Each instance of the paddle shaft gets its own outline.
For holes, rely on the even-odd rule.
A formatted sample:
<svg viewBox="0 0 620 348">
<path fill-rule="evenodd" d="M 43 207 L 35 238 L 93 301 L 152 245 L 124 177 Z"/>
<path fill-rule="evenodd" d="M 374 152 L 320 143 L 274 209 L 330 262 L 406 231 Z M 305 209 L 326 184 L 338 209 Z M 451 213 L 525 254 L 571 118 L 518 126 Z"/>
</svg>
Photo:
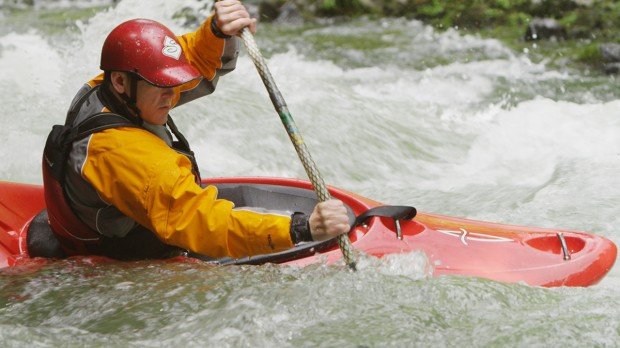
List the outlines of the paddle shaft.
<svg viewBox="0 0 620 348">
<path fill-rule="evenodd" d="M 269 94 L 271 100 L 284 126 L 320 201 L 322 202 L 332 198 L 317 167 L 311 156 L 279 90 L 261 54 L 250 30 L 246 26 L 241 33 L 241 37 L 254 64 Z M 347 234 L 344 234 L 337 237 L 338 243 L 346 263 L 352 270 L 356 270 L 356 265 L 353 252 L 353 248 Z"/>
</svg>

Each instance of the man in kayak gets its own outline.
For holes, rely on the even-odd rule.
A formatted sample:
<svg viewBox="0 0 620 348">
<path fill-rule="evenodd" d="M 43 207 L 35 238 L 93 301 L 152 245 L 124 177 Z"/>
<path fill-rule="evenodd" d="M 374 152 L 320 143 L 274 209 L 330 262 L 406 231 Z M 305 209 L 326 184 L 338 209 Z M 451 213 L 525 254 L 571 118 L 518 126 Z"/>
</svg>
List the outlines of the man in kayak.
<svg viewBox="0 0 620 348">
<path fill-rule="evenodd" d="M 223 0 L 215 3 L 215 13 L 196 31 L 178 37 L 160 23 L 143 19 L 131 20 L 117 26 L 106 38 L 101 54 L 101 69 L 105 72 L 82 87 L 72 102 L 64 127 L 56 126 L 47 139 L 43 167 L 46 201 L 50 224 L 66 254 L 97 254 L 122 259 L 161 258 L 185 250 L 215 258 L 228 256 L 239 257 L 278 252 L 292 247 L 298 242 L 327 240 L 347 232 L 349 228 L 347 212 L 342 202 L 333 200 L 317 204 L 309 218 L 302 213 L 288 215 L 235 208 L 232 202 L 217 198 L 217 187 L 201 187 L 199 171 L 189 145 L 168 114 L 170 109 L 213 92 L 220 77 L 234 69 L 238 52 L 237 34 L 246 26 L 254 33 L 256 25 L 241 2 L 236 0 Z"/>
</svg>

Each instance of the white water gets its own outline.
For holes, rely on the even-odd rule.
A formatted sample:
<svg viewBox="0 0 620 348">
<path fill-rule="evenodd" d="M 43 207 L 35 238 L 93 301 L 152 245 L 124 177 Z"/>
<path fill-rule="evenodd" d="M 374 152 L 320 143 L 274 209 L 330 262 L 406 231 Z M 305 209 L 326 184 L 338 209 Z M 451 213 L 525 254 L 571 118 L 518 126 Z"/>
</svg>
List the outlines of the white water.
<svg viewBox="0 0 620 348">
<path fill-rule="evenodd" d="M 414 205 L 420 210 L 516 224 L 587 230 L 620 242 L 620 114 L 619 83 L 615 78 L 587 77 L 570 70 L 557 71 L 510 50 L 497 41 L 464 36 L 455 31 L 439 33 L 414 21 L 388 20 L 380 23 L 366 22 L 308 30 L 283 45 L 257 36 L 259 43 L 277 52 L 268 59 L 270 68 L 327 182 L 387 203 Z M 26 280 L 24 287 L 44 284 L 51 292 L 33 292 L 31 300 L 6 307 L 4 315 L 19 321 L 21 311 L 32 312 L 32 323 L 40 323 L 35 311 L 56 313 L 58 319 L 37 331 L 17 330 L 48 342 L 82 342 L 73 338 L 75 329 L 96 342 L 105 342 L 100 333 L 115 325 L 113 314 L 88 313 L 89 327 L 82 318 L 94 297 L 101 296 L 112 313 L 135 301 L 141 325 L 119 326 L 118 346 L 134 341 L 145 345 L 192 341 L 236 345 L 388 345 L 454 346 L 459 345 L 523 346 L 556 344 L 614 346 L 620 337 L 618 288 L 620 275 L 617 267 L 597 286 L 586 289 L 541 289 L 470 279 L 450 278 L 430 279 L 423 255 L 411 254 L 367 265 L 359 279 L 330 268 L 297 269 L 261 267 L 225 271 L 208 269 L 197 279 L 210 285 L 197 284 L 192 269 L 164 269 L 161 281 L 139 269 L 115 276 L 117 269 L 99 269 L 97 274 L 105 289 L 92 293 L 84 268 L 68 275 L 58 267 L 47 272 L 54 276 Z M 156 18 L 180 33 L 184 30 L 170 18 L 179 7 L 201 5 L 193 0 L 154 0 L 147 6 L 136 0 L 127 0 L 60 36 L 35 31 L 0 34 L 0 97 L 5 110 L 0 117 L 0 138 L 6 141 L 0 153 L 0 180 L 40 183 L 40 155 L 50 125 L 62 122 L 69 102 L 81 84 L 97 73 L 99 50 L 107 32 L 124 20 L 135 17 Z M 172 112 L 195 149 L 204 176 L 269 176 L 306 177 L 250 60 L 243 54 L 235 71 L 221 79 L 216 93 Z M 394 45 L 369 51 L 346 48 L 314 52 L 307 42 L 318 35 L 375 35 Z M 147 293 L 144 300 L 119 297 L 136 277 L 155 284 L 135 286 Z M 149 296 L 172 298 L 161 303 L 173 313 L 158 324 Z M 11 326 L 0 330 L 14 344 L 24 342 Z M 170 293 L 168 282 L 177 277 L 188 284 Z M 66 304 L 59 299 L 64 290 L 79 300 Z M 176 311 L 174 301 L 189 298 L 185 308 Z M 178 321 L 187 310 L 198 311 L 186 321 Z M 342 289 L 356 290 L 344 297 Z M 301 300 L 292 289 L 304 292 Z M 49 341 L 57 332 L 62 339 Z"/>
</svg>

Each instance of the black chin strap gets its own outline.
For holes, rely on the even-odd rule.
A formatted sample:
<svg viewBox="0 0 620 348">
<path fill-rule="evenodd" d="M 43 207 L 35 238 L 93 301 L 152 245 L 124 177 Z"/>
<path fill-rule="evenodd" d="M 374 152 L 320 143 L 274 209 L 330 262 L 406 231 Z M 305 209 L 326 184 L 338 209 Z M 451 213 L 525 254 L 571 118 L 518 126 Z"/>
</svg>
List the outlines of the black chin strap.
<svg viewBox="0 0 620 348">
<path fill-rule="evenodd" d="M 141 113 L 140 109 L 136 106 L 137 100 L 137 87 L 138 79 L 133 73 L 128 73 L 127 75 L 130 80 L 130 91 L 131 97 L 124 93 L 120 94 L 120 96 L 126 104 L 129 109 L 141 120 Z"/>
</svg>

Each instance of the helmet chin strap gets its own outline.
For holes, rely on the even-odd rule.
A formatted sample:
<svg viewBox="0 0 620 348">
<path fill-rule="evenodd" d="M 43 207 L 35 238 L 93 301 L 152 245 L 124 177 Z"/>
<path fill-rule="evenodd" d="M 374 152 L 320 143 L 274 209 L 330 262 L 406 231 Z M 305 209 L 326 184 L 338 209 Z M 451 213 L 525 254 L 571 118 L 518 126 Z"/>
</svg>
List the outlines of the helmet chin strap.
<svg viewBox="0 0 620 348">
<path fill-rule="evenodd" d="M 130 80 L 130 96 L 125 93 L 119 94 L 131 111 L 133 111 L 137 117 L 141 119 L 141 112 L 137 105 L 137 87 L 138 79 L 133 73 L 128 73 L 127 75 Z"/>
</svg>

